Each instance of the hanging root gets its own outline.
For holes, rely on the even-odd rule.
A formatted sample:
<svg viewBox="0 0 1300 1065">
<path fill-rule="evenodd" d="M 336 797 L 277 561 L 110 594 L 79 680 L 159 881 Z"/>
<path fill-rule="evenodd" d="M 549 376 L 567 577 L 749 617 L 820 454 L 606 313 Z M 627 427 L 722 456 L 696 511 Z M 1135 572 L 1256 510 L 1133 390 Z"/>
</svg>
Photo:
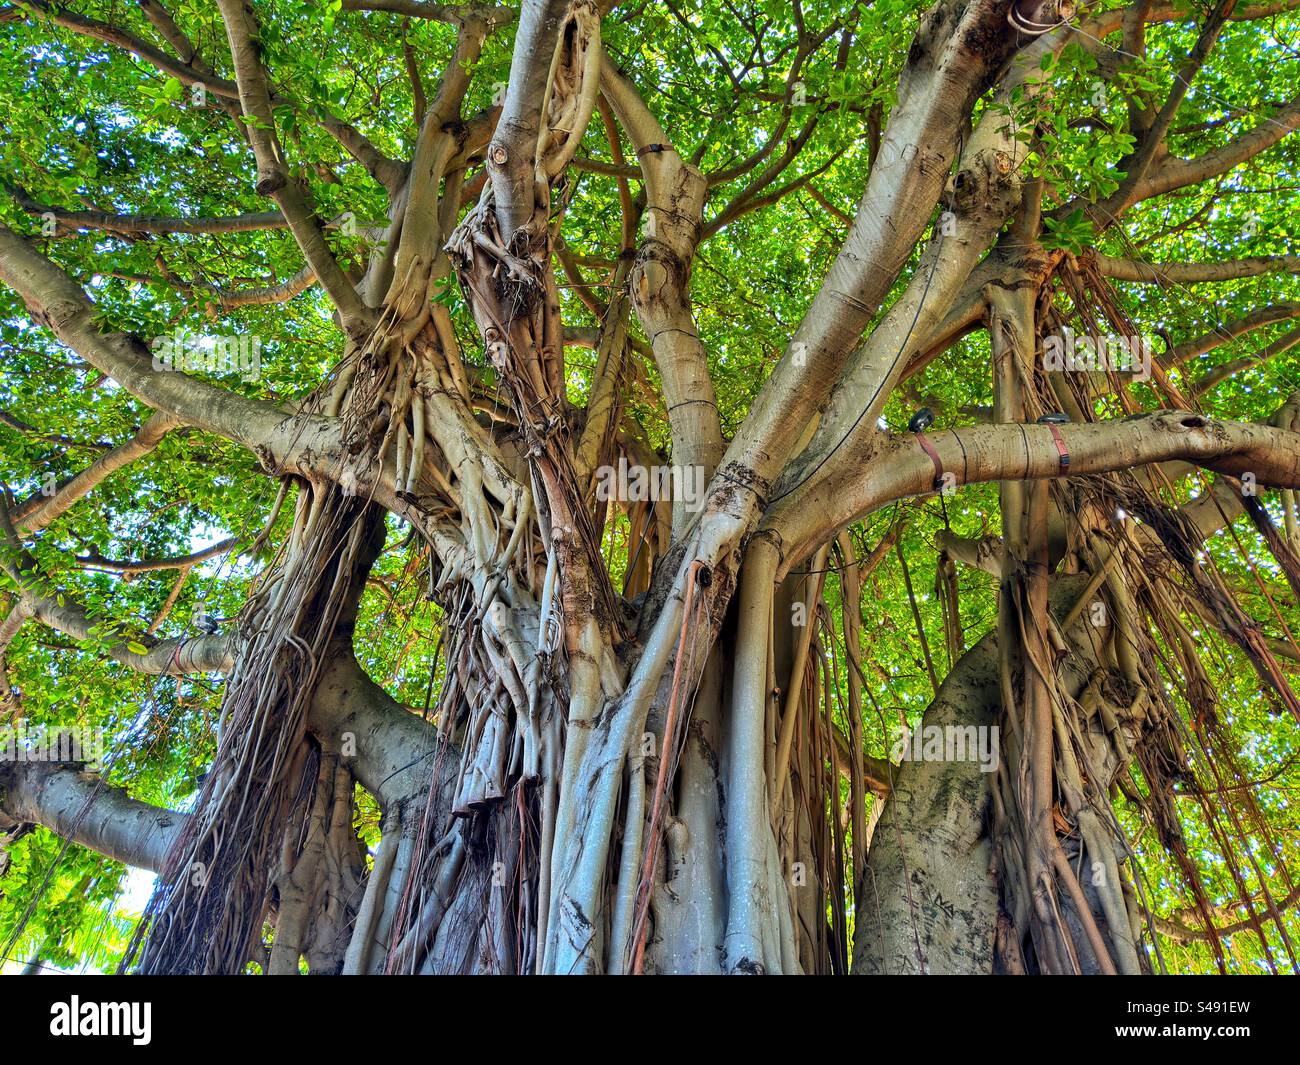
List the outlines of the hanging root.
<svg viewBox="0 0 1300 1065">
<path fill-rule="evenodd" d="M 130 958 L 138 947 L 137 969 L 147 973 L 239 973 L 261 939 L 263 919 L 268 910 L 271 879 L 287 828 L 309 800 L 316 771 L 311 745 L 306 740 L 307 713 L 318 676 L 339 622 L 354 609 L 361 582 L 376 552 L 383 521 L 361 501 L 312 489 L 305 493 L 284 566 L 253 600 L 241 626 L 239 667 L 227 683 L 218 750 L 195 811 L 174 848 L 147 912 L 149 933 L 141 947 L 139 933 Z"/>
</svg>

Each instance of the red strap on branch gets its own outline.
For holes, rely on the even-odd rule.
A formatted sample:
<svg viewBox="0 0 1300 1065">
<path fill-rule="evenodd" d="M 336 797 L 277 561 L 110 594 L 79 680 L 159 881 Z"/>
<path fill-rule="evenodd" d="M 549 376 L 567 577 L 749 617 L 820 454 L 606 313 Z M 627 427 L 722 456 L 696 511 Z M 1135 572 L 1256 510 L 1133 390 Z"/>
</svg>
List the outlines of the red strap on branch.
<svg viewBox="0 0 1300 1065">
<path fill-rule="evenodd" d="M 944 471 L 942 462 L 937 452 L 926 436 L 920 433 L 915 433 L 916 438 L 920 446 L 930 458 L 934 466 L 935 472 L 933 488 L 936 492 L 944 487 Z"/>
<path fill-rule="evenodd" d="M 1059 459 L 1059 469 L 1063 473 L 1069 468 L 1071 459 L 1068 449 L 1057 425 L 1051 423 L 1047 423 L 1058 451 Z"/>
</svg>

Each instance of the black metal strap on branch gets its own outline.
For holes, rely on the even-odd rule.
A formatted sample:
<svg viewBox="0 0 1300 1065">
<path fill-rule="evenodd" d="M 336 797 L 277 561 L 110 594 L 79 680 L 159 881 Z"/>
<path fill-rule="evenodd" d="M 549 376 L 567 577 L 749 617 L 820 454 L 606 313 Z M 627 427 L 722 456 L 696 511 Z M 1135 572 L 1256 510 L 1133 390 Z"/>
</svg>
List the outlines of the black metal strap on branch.
<svg viewBox="0 0 1300 1065">
<path fill-rule="evenodd" d="M 687 405 L 698 404 L 708 405 L 717 408 L 716 401 L 706 399 L 698 398 L 696 399 L 687 399 L 671 405 L 667 409 L 667 413 L 671 414 L 675 410 Z"/>
<path fill-rule="evenodd" d="M 638 157 L 648 154 L 657 154 L 667 152 L 671 152 L 675 153 L 676 149 L 670 144 L 662 143 L 650 143 L 639 149 L 636 153 Z"/>
</svg>

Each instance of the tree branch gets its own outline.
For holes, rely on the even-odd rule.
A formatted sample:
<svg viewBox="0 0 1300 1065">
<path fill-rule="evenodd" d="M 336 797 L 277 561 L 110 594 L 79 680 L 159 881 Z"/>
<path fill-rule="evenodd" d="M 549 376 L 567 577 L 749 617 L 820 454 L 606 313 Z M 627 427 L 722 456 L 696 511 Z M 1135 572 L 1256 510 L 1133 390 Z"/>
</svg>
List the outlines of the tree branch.
<svg viewBox="0 0 1300 1065">
<path fill-rule="evenodd" d="M 1199 397 L 1242 370 L 1265 363 L 1300 344 L 1300 329 L 1289 331 L 1262 350 L 1228 362 L 1212 369 L 1194 381 L 1191 387 L 1192 395 Z"/>
<path fill-rule="evenodd" d="M 343 0 L 342 11 L 376 11 L 389 12 L 415 18 L 459 24 L 471 19 L 476 19 L 486 22 L 493 28 L 510 23 L 518 17 L 517 9 L 505 6 L 465 4 L 461 5 L 449 5 L 430 3 L 419 0 Z"/>
<path fill-rule="evenodd" d="M 137 672 L 148 675 L 181 675 L 193 673 L 225 672 L 234 667 L 234 635 L 221 635 L 159 640 L 147 635 L 111 643 L 104 651 L 113 660 Z M 21 602 L 31 611 L 31 616 L 49 627 L 81 641 L 96 642 L 102 639 L 95 632 L 95 624 L 81 607 L 65 597 L 62 606 L 57 600 L 23 590 Z M 142 652 L 132 649 L 132 644 L 139 644 L 146 649 Z"/>
<path fill-rule="evenodd" d="M 1208 15 L 1196 42 L 1181 69 L 1175 72 L 1173 84 L 1162 108 L 1141 133 L 1137 148 L 1119 164 L 1125 175 L 1118 189 L 1098 209 L 1106 219 L 1115 218 L 1140 198 L 1139 190 L 1153 162 L 1163 147 L 1165 136 L 1188 92 L 1194 79 L 1203 67 L 1238 0 L 1219 0 Z"/>
<path fill-rule="evenodd" d="M 72 765 L 53 763 L 0 763 L 0 824 L 40 824 L 61 836 L 117 861 L 154 872 L 160 871 L 169 850 L 187 821 L 184 814 L 131 799 L 123 789 L 106 786 L 101 779 Z"/>
<path fill-rule="evenodd" d="M 1133 200 L 1148 199 L 1161 194 L 1202 182 L 1228 171 L 1260 154 L 1300 128 L 1300 98 L 1298 98 L 1248 132 L 1233 138 L 1229 144 L 1192 159 L 1166 158 L 1134 188 Z"/>
<path fill-rule="evenodd" d="M 33 215 L 50 215 L 65 230 L 97 230 L 129 235 L 172 234 L 223 234 L 287 228 L 287 224 L 281 211 L 256 212 L 238 215 L 184 218 L 135 214 L 120 214 L 98 211 L 68 211 L 40 204 L 21 190 L 15 190 L 15 196 L 24 210 Z"/>
<path fill-rule="evenodd" d="M 1252 257 L 1226 262 L 1198 263 L 1165 263 L 1157 264 L 1111 257 L 1097 252 L 1095 256 L 1096 266 L 1102 275 L 1123 281 L 1164 285 L 1233 280 L 1273 273 L 1300 273 L 1300 256 L 1285 255 Z"/>
<path fill-rule="evenodd" d="M 132 334 L 99 332 L 95 305 L 67 274 L 7 227 L 0 225 L 0 278 L 21 297 L 34 321 L 50 328 L 59 339 L 97 369 L 111 377 L 134 396 L 188 424 L 195 425 L 255 450 L 264 449 L 286 417 L 271 404 L 246 399 L 215 385 L 180 373 L 153 369 L 154 359 L 142 339 Z"/>
<path fill-rule="evenodd" d="M 495 205 L 504 244 L 508 249 L 515 233 L 532 219 L 536 208 L 534 186 L 543 102 L 561 27 L 568 12 L 568 0 L 524 0 L 516 37 L 506 96 L 495 136 L 488 150 L 488 170 L 496 200 Z"/>
<path fill-rule="evenodd" d="M 161 71 L 189 86 L 200 84 L 215 95 L 228 100 L 238 100 L 238 88 L 234 83 L 201 71 L 190 64 L 172 58 L 164 52 L 120 27 L 50 7 L 42 0 L 17 0 L 23 5 L 50 22 L 96 40 L 119 47 L 136 55 Z"/>
<path fill-rule="evenodd" d="M 899 83 L 898 99 L 846 241 L 782 356 L 751 407 L 747 420 L 730 444 L 720 472 L 753 484 L 755 492 L 764 497 L 815 413 L 821 409 L 862 334 L 914 248 L 943 189 L 952 162 L 961 152 L 962 128 L 989 79 L 1020 47 L 1034 40 L 1009 29 L 1004 7 L 981 2 L 959 6 L 942 1 L 926 13 Z"/>
<path fill-rule="evenodd" d="M 187 569 L 200 562 L 227 554 L 240 543 L 238 538 L 230 537 L 199 551 L 187 555 L 134 561 L 124 561 L 108 559 L 93 552 L 84 556 L 77 556 L 76 563 L 84 569 L 128 575 L 174 569 Z"/>
<path fill-rule="evenodd" d="M 261 46 L 257 39 L 258 30 L 252 8 L 241 0 L 218 0 L 232 53 L 241 104 L 258 169 L 256 191 L 275 200 L 307 261 L 338 311 L 345 331 L 355 339 L 368 328 L 372 317 L 326 245 L 320 221 L 308 206 L 300 188 L 290 176 L 276 134 L 269 88 L 260 58 Z"/>
<path fill-rule="evenodd" d="M 634 147 L 645 185 L 646 236 L 629 279 L 633 305 L 651 346 L 662 378 L 664 400 L 671 432 L 674 461 L 685 467 L 699 467 L 710 477 L 724 449 L 717 402 L 705 351 L 698 335 L 690 305 L 689 278 L 699 241 L 706 182 L 698 169 L 686 163 L 667 142 L 665 131 L 636 90 L 605 55 L 600 77 L 605 95 Z"/>
<path fill-rule="evenodd" d="M 1288 301 L 1257 309 L 1239 319 L 1217 326 L 1214 330 L 1176 346 L 1161 360 L 1166 369 L 1181 366 L 1197 356 L 1203 355 L 1257 328 L 1300 317 L 1300 301 Z"/>
<path fill-rule="evenodd" d="M 1047 425 L 996 424 L 935 433 L 926 437 L 953 485 L 990 481 L 1018 481 L 1091 474 L 1179 460 L 1235 477 L 1250 472 L 1261 486 L 1300 488 L 1300 433 L 1257 424 L 1220 421 L 1192 412 L 1165 412 L 1149 416 L 1108 422 L 1059 426 L 1058 430 L 1070 458 L 1065 468 L 1051 430 Z M 891 438 L 878 433 L 873 440 L 858 444 L 846 465 L 807 492 L 779 501 L 765 517 L 761 527 L 776 531 L 784 542 L 782 574 L 810 550 L 850 523 L 893 501 L 935 491 L 936 464 L 912 435 Z"/>
<path fill-rule="evenodd" d="M 132 439 L 96 459 L 91 465 L 56 487 L 52 495 L 37 493 L 16 508 L 11 516 L 15 528 L 35 531 L 47 526 L 113 473 L 153 451 L 167 434 L 179 424 L 175 417 L 165 414 L 154 414 L 140 429 Z"/>
<path fill-rule="evenodd" d="M 41 0 L 18 0 L 49 21 L 78 33 L 122 48 L 138 56 L 162 72 L 174 77 L 187 87 L 198 85 L 218 98 L 223 110 L 237 117 L 240 95 L 237 83 L 216 76 L 208 65 L 199 62 L 191 44 L 185 39 L 189 60 L 184 62 L 173 59 L 160 50 L 119 27 L 62 11 L 53 11 Z M 327 113 L 305 108 L 297 101 L 275 95 L 273 103 L 288 103 L 315 120 L 355 158 L 393 195 L 403 176 L 403 169 L 399 163 L 386 157 L 362 134 L 352 126 Z"/>
</svg>

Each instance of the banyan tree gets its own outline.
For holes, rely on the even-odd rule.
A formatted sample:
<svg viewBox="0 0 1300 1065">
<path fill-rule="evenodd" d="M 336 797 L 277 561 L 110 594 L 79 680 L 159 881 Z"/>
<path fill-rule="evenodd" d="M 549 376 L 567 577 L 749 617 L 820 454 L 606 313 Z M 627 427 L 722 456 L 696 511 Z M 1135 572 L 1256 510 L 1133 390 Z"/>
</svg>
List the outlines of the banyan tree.
<svg viewBox="0 0 1300 1065">
<path fill-rule="evenodd" d="M 1297 216 L 1300 21 L 1294 0 L 818 0 L 526 0 L 520 8 L 404 0 L 15 0 L 0 9 L 0 592 L 0 937 L 6 969 L 86 968 L 149 973 L 1121 973 L 1295 971 L 1300 840 L 1286 810 L 1300 758 L 1300 405 Z"/>
</svg>

